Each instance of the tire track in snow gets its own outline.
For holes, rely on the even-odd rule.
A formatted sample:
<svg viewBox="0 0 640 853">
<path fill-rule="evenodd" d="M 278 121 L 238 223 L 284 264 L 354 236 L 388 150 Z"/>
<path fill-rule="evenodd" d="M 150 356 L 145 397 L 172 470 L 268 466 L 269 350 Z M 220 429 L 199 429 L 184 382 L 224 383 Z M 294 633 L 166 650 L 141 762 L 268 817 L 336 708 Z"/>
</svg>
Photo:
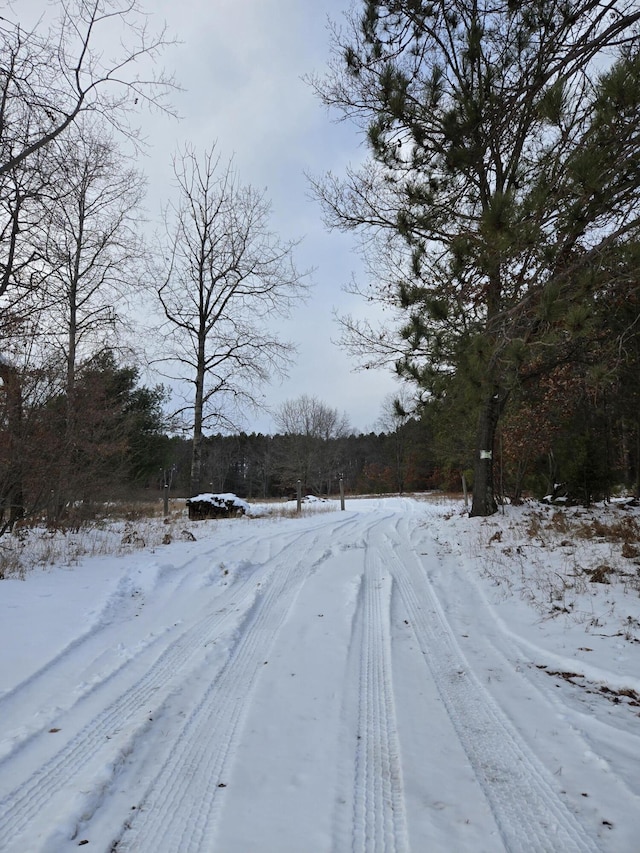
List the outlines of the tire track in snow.
<svg viewBox="0 0 640 853">
<path fill-rule="evenodd" d="M 468 663 L 451 629 L 437 597 L 415 553 L 411 552 L 402 560 L 395 555 L 388 540 L 379 547 L 385 565 L 393 574 L 412 629 L 460 741 L 488 801 L 506 849 L 515 853 L 526 850 L 545 851 L 561 850 L 565 853 L 595 853 L 600 849 L 560 798 L 545 768 L 522 740 L 513 726 L 469 668 Z"/>
<path fill-rule="evenodd" d="M 114 764 L 114 773 L 135 740 L 135 735 L 127 734 L 124 746 L 116 734 L 133 727 L 139 734 L 147 728 L 150 709 L 158 710 L 175 687 L 176 672 L 187 673 L 197 664 L 203 648 L 230 629 L 239 618 L 238 613 L 245 610 L 251 613 L 251 605 L 279 567 L 283 556 L 298 545 L 302 535 L 297 532 L 260 573 L 261 588 L 256 586 L 257 575 L 253 575 L 230 588 L 223 604 L 222 597 L 215 600 L 216 612 L 193 625 L 172 642 L 147 670 L 142 678 L 107 705 L 72 737 L 65 746 L 43 764 L 20 785 L 0 801 L 0 849 L 5 853 L 14 850 L 21 853 L 30 846 L 19 839 L 27 829 L 32 839 L 39 825 L 45 834 L 52 827 L 65 822 L 63 816 L 68 814 L 68 791 L 76 789 L 84 767 L 93 765 L 99 755 L 103 764 Z M 106 679 L 102 684 L 107 686 L 120 672 Z M 83 778 L 83 785 L 91 787 L 91 781 Z M 224 604 L 233 609 L 220 613 Z M 83 819 L 89 817 L 83 808 Z"/>
<path fill-rule="evenodd" d="M 232 652 L 185 723 L 175 740 L 172 750 L 144 797 L 140 808 L 110 848 L 119 853 L 157 853 L 162 850 L 192 853 L 214 849 L 217 817 L 226 784 L 223 776 L 233 757 L 254 686 L 262 667 L 268 664 L 268 656 L 276 637 L 307 577 L 331 553 L 325 550 L 309 565 L 318 536 L 314 535 L 310 544 L 302 544 L 303 536 L 285 550 L 297 550 L 284 563 L 279 559 L 278 571 L 273 574 L 272 582 L 257 601 L 251 616 L 243 626 Z M 324 536 L 324 541 L 332 541 L 338 528 L 354 525 L 353 519 L 335 525 L 333 535 Z"/>
<path fill-rule="evenodd" d="M 255 593 L 254 589 L 246 591 L 239 608 L 231 612 L 210 617 L 184 633 L 166 649 L 138 682 L 106 707 L 88 723 L 57 753 L 28 778 L 23 784 L 0 801 L 0 849 L 12 850 L 11 842 L 27 829 L 31 830 L 31 823 L 49 809 L 55 816 L 59 811 L 54 808 L 58 793 L 69 786 L 85 765 L 91 764 L 97 755 L 103 754 L 108 757 L 119 753 L 109 743 L 116 733 L 132 726 L 142 729 L 147 726 L 150 709 L 158 709 L 171 691 L 175 672 L 188 670 L 190 660 L 196 657 L 204 645 L 218 637 L 238 619 L 237 610 L 246 605 Z M 107 686 L 112 679 L 119 675 L 119 670 L 104 681 L 99 687 Z M 14 849 L 22 851 L 24 847 L 19 843 Z M 64 814 L 64 803 L 58 807 Z"/>
<path fill-rule="evenodd" d="M 114 623 L 126 621 L 130 616 L 126 609 L 131 603 L 121 591 L 121 587 L 127 588 L 132 582 L 131 575 L 124 575 L 120 582 L 105 601 L 95 623 L 72 640 L 41 668 L 0 696 L 0 717 L 17 717 L 15 703 L 24 704 L 28 691 L 33 691 L 34 695 L 46 695 L 49 691 L 46 686 L 47 680 L 58 681 L 61 666 L 72 670 L 75 660 L 84 661 L 90 645 L 102 648 L 113 646 L 113 638 L 106 635 L 114 629 Z M 126 669 L 135 657 L 153 650 L 147 648 L 168 642 L 163 633 L 142 638 L 135 655 L 118 663 L 98 681 L 77 692 L 65 695 L 66 704 L 55 707 L 56 715 L 69 712 L 77 704 Z M 216 546 L 189 558 L 179 566 L 161 567 L 158 575 L 165 597 L 174 597 L 193 577 L 188 570 L 211 560 L 220 548 Z M 0 765 L 49 727 L 45 721 L 40 728 L 32 729 L 22 736 L 18 733 L 12 745 L 0 745 Z M 243 562 L 266 562 L 257 558 L 258 554 L 268 548 L 270 560 L 276 555 L 269 546 L 276 544 L 282 547 L 282 534 L 265 533 Z M 238 583 L 221 593 L 219 609 L 228 603 L 222 599 L 233 599 L 238 593 Z M 107 612 L 113 612 L 112 618 L 107 618 Z"/>
<path fill-rule="evenodd" d="M 350 772 L 342 774 L 342 785 L 346 790 L 339 792 L 334 847 L 335 853 L 343 853 L 345 846 L 344 834 L 351 834 L 350 849 L 353 853 L 406 853 L 409 849 L 399 744 L 397 732 L 392 680 L 390 622 L 392 580 L 388 574 L 382 575 L 378 556 L 367 546 L 364 572 L 355 616 L 346 685 L 359 683 L 359 702 L 354 721 L 353 709 L 345 707 L 345 753 L 350 755 L 353 738 L 357 736 L 354 761 Z M 351 827 L 344 827 L 345 808 L 352 815 Z"/>
</svg>

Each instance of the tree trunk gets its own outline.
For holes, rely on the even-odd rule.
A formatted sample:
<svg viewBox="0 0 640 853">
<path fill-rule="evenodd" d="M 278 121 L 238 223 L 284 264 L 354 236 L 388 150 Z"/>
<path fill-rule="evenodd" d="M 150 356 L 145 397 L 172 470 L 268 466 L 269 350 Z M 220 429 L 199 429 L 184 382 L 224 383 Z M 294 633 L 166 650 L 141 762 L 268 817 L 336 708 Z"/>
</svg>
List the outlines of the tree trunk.
<svg viewBox="0 0 640 853">
<path fill-rule="evenodd" d="M 71 501 L 79 499 L 79 488 L 83 479 L 78 465 L 77 434 L 78 413 L 76 403 L 76 372 L 77 330 L 76 277 L 70 283 L 69 290 L 66 369 L 65 385 L 66 391 L 65 426 L 65 438 L 64 453 L 61 454 L 57 468 L 57 484 L 50 502 L 50 521 L 57 521 L 63 517 L 66 508 Z M 75 265 L 77 270 L 77 259 Z"/>
<path fill-rule="evenodd" d="M 190 493 L 192 497 L 201 493 L 202 459 L 203 431 L 202 433 L 203 416 L 204 382 L 205 377 L 204 362 L 204 345 L 202 340 L 199 349 L 199 361 L 196 380 L 196 391 L 194 407 L 194 425 L 192 443 L 192 452 L 190 482 Z"/>
<path fill-rule="evenodd" d="M 202 449 L 203 437 L 201 429 L 197 430 L 194 426 L 194 432 L 192 440 L 192 454 L 190 480 L 190 494 L 192 497 L 201 493 L 200 481 L 201 479 L 202 457 Z"/>
<path fill-rule="evenodd" d="M 635 495 L 636 499 L 640 499 L 640 418 L 636 422 L 636 444 L 635 477 Z"/>
<path fill-rule="evenodd" d="M 6 508 L 9 513 L 7 527 L 11 530 L 17 521 L 24 517 L 22 438 L 22 424 L 23 414 L 22 391 L 19 374 L 16 368 L 0 360 L 0 378 L 4 382 L 6 405 L 6 424 L 7 428 L 9 468 L 0 493 L 0 509 L 3 515 Z"/>
<path fill-rule="evenodd" d="M 507 395 L 494 387 L 482 405 L 479 417 L 476 444 L 476 455 L 474 466 L 473 499 L 470 517 L 480 516 L 484 517 L 494 514 L 497 510 L 494 488 L 494 458 L 495 438 L 498 421 L 505 404 Z"/>
</svg>

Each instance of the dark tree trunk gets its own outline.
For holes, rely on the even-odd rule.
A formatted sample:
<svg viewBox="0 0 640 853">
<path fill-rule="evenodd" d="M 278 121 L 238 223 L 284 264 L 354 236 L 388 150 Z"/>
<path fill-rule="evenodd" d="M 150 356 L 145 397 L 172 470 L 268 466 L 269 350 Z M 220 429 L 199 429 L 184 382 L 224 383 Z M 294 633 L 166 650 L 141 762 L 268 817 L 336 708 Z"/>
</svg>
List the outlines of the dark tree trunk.
<svg viewBox="0 0 640 853">
<path fill-rule="evenodd" d="M 190 480 L 190 493 L 192 497 L 201 493 L 201 484 L 202 452 L 203 436 L 201 431 L 194 431 L 192 442 L 192 454 Z"/>
<path fill-rule="evenodd" d="M 192 497 L 201 493 L 202 466 L 203 426 L 205 367 L 205 335 L 201 328 L 199 336 L 195 402 L 194 407 L 194 423 L 192 445 L 192 452 L 190 482 L 190 491 Z"/>
<path fill-rule="evenodd" d="M 497 510 L 494 487 L 494 456 L 496 431 L 499 419 L 507 399 L 506 393 L 495 387 L 482 404 L 479 416 L 476 443 L 476 457 L 474 463 L 473 499 L 470 516 L 488 516 L 494 514 Z"/>
<path fill-rule="evenodd" d="M 0 510 L 4 516 L 4 510 L 8 508 L 8 522 L 6 527 L 11 530 L 17 521 L 24 517 L 23 474 L 22 443 L 22 425 L 23 415 L 22 392 L 19 374 L 16 368 L 0 360 L 0 378 L 3 382 L 5 390 L 6 410 L 5 414 L 7 428 L 9 469 L 6 473 L 5 483 L 1 484 L 0 501 Z"/>
<path fill-rule="evenodd" d="M 636 421 L 636 439 L 635 482 L 635 497 L 640 500 L 640 419 Z"/>
</svg>

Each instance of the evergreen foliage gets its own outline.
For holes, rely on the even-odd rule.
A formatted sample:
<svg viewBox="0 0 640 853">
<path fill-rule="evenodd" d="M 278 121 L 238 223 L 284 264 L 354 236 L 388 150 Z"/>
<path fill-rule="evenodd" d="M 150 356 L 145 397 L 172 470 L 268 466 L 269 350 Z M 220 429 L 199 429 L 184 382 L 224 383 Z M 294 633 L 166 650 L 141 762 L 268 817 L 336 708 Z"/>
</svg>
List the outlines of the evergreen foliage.
<svg viewBox="0 0 640 853">
<path fill-rule="evenodd" d="M 166 423 L 163 407 L 166 395 L 162 387 L 150 388 L 138 385 L 139 373 L 136 367 L 119 365 L 113 352 L 104 351 L 90 360 L 78 374 L 74 397 L 74 429 L 67 429 L 68 407 L 64 390 L 47 396 L 42 390 L 55 387 L 55 377 L 45 371 L 35 373 L 12 371 L 10 375 L 3 369 L 0 393 L 0 529 L 13 526 L 20 517 L 41 517 L 58 521 L 82 504 L 85 514 L 96 500 L 104 501 L 156 481 L 157 471 L 167 464 L 168 439 L 165 435 Z"/>
<path fill-rule="evenodd" d="M 494 480 L 497 426 L 512 393 L 571 359 L 594 334 L 595 301 L 602 290 L 629 279 L 630 268 L 624 260 L 638 240 L 638 189 L 640 185 L 640 102 L 638 10 L 634 3 L 589 0 L 568 4 L 550 0 L 486 3 L 365 0 L 344 35 L 336 35 L 337 58 L 331 75 L 315 84 L 324 101 L 360 123 L 366 131 L 372 160 L 359 171 L 350 171 L 342 182 L 332 177 L 314 183 L 331 225 L 369 232 L 369 240 L 395 247 L 393 268 L 378 270 L 374 293 L 381 302 L 394 305 L 405 319 L 395 329 L 397 372 L 440 400 L 454 377 L 465 385 L 476 420 L 473 515 L 495 512 Z M 368 326 L 347 321 L 346 340 L 354 352 L 389 358 L 388 334 L 382 348 Z M 403 275 L 398 275 L 397 252 L 404 254 Z"/>
</svg>

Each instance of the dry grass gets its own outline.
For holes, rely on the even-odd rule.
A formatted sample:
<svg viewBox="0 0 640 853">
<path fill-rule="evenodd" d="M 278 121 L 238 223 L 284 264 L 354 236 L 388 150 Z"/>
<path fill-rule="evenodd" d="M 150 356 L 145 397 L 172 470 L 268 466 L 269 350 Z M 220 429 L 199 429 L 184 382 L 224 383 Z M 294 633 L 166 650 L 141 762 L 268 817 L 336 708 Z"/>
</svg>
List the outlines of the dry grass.
<svg viewBox="0 0 640 853">
<path fill-rule="evenodd" d="M 609 521 L 604 521 L 599 518 L 594 518 L 589 522 L 581 522 L 576 531 L 576 535 L 586 539 L 598 539 L 614 543 L 620 543 L 627 546 L 640 541 L 640 526 L 636 517 L 630 515 Z"/>
<path fill-rule="evenodd" d="M 601 627 L 605 611 L 620 610 L 620 603 L 626 595 L 638 596 L 640 592 L 640 522 L 638 516 L 614 507 L 583 509 L 531 508 L 525 511 L 511 514 L 503 525 L 489 519 L 480 524 L 472 551 L 479 563 L 482 572 L 507 594 L 518 594 L 536 608 L 544 618 L 567 614 L 591 629 Z M 640 642 L 640 636 L 634 620 L 620 612 L 620 636 Z"/>
<path fill-rule="evenodd" d="M 104 506 L 101 515 L 93 512 L 82 517 L 77 513 L 55 524 L 20 525 L 0 539 L 0 579 L 13 578 L 24 579 L 27 572 L 57 565 L 73 565 L 87 557 L 121 555 L 145 548 L 156 548 L 178 541 L 199 538 L 198 527 L 205 523 L 214 524 L 219 522 L 190 521 L 187 516 L 184 500 L 176 499 L 169 502 L 169 517 L 163 518 L 163 500 L 128 503 L 111 503 Z M 303 503 L 301 513 L 297 513 L 297 504 L 260 502 L 252 513 L 244 517 L 249 522 L 254 518 L 280 519 L 297 518 L 336 511 L 335 502 L 319 502 Z"/>
<path fill-rule="evenodd" d="M 323 503 L 319 503 L 302 504 L 300 513 L 297 512 L 297 506 L 292 506 L 285 504 L 278 505 L 274 504 L 267 505 L 264 510 L 257 509 L 250 514 L 249 518 L 263 518 L 275 520 L 301 518 L 326 513 L 332 513 L 336 511 L 336 507 L 334 503 L 327 502 Z"/>
<path fill-rule="evenodd" d="M 154 547 L 161 544 L 168 533 L 173 538 L 179 537 L 185 524 L 184 509 L 173 509 L 166 521 L 162 517 L 162 504 L 159 511 L 154 506 L 145 510 L 141 507 L 132 512 L 130 507 L 122 507 L 119 513 L 112 508 L 101 518 L 79 522 L 75 520 L 48 526 L 18 526 L 0 539 L 0 579 L 11 577 L 24 578 L 28 571 L 39 568 L 43 569 L 58 564 L 69 566 L 76 564 L 83 558 L 129 553 L 147 546 Z"/>
<path fill-rule="evenodd" d="M 463 500 L 463 493 L 440 491 L 432 491 L 434 492 L 414 493 L 407 494 L 406 496 L 440 506 L 455 504 L 457 507 Z"/>
</svg>

